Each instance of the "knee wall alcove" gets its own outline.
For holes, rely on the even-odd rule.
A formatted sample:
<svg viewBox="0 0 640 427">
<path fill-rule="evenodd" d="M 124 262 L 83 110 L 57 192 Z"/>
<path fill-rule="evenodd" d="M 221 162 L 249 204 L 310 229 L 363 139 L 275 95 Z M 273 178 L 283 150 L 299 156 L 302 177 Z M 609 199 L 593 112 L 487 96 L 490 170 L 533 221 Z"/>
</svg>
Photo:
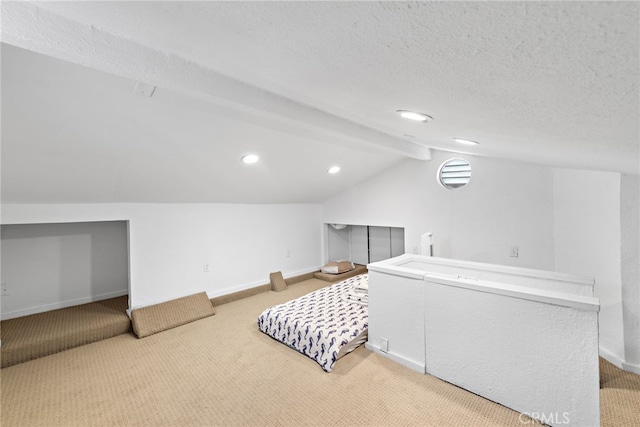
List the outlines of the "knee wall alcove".
<svg viewBox="0 0 640 427">
<path fill-rule="evenodd" d="M 124 295 L 129 291 L 128 221 L 100 221 L 90 222 L 12 224 L 2 225 L 1 243 L 2 257 L 1 267 L 3 292 L 2 299 L 2 320 Z"/>
</svg>

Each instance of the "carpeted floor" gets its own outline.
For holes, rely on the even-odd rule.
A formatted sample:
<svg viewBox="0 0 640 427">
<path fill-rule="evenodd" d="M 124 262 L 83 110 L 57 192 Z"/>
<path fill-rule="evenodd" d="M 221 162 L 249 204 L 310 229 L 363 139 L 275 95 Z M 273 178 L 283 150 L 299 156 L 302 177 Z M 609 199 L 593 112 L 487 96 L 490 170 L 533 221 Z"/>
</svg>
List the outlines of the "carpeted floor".
<svg viewBox="0 0 640 427">
<path fill-rule="evenodd" d="M 428 375 L 422 375 L 368 351 L 363 346 L 339 361 L 328 375 L 312 360 L 280 344 L 258 331 L 255 318 L 267 307 L 300 296 L 328 284 L 314 279 L 297 284 L 280 293 L 268 292 L 216 307 L 216 315 L 141 339 L 126 334 L 6 368 L 0 371 L 2 399 L 1 423 L 3 427 L 16 426 L 318 426 L 332 425 L 353 426 L 523 426 L 523 420 L 518 413 Z M 603 361 L 602 420 L 605 426 L 636 425 L 640 417 L 640 377 L 620 371 Z"/>
<path fill-rule="evenodd" d="M 102 340 L 126 333 L 131 330 L 131 323 L 126 313 L 128 305 L 128 296 L 119 297 L 32 315 L 14 319 L 4 320 L 0 323 L 2 344 L 1 351 L 1 364 L 2 368 L 55 353 L 75 347 Z"/>
<path fill-rule="evenodd" d="M 603 426 L 640 426 L 640 376 L 620 370 L 612 364 L 600 358 L 600 388 L 601 410 L 601 418 Z"/>
</svg>

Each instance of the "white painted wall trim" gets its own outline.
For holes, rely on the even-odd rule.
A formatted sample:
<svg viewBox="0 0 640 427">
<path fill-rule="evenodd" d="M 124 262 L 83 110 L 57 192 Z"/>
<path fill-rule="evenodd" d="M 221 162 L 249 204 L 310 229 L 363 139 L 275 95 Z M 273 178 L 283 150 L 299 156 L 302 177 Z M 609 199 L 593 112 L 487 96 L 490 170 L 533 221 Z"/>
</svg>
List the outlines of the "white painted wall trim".
<svg viewBox="0 0 640 427">
<path fill-rule="evenodd" d="M 571 307 L 589 311 L 600 311 L 599 299 L 592 297 L 532 288 L 528 286 L 522 286 L 483 280 L 471 277 L 428 272 L 431 264 L 451 266 L 456 266 L 466 273 L 468 264 L 470 269 L 503 273 L 516 276 L 520 268 L 505 266 L 431 257 L 412 254 L 405 254 L 397 257 L 368 265 L 368 270 L 396 276 L 428 281 L 440 284 L 523 299 L 566 307 Z M 524 272 L 523 276 L 563 282 L 582 284 L 589 287 L 593 286 L 594 279 L 560 273 L 529 269 L 522 269 Z M 406 267 L 406 265 L 420 265 L 422 269 Z"/>
<path fill-rule="evenodd" d="M 624 361 L 618 356 L 612 352 L 601 346 L 599 346 L 599 354 L 600 356 L 620 369 L 623 369 Z"/>
<path fill-rule="evenodd" d="M 393 259 L 389 264 L 401 267 L 405 264 L 412 263 L 420 263 L 451 266 L 456 267 L 461 267 L 467 270 L 474 270 L 489 271 L 513 275 L 545 279 L 563 282 L 570 282 L 576 284 L 582 284 L 588 286 L 594 286 L 595 280 L 589 277 L 552 271 L 534 269 L 469 261 L 448 258 L 434 257 L 425 258 L 414 254 L 404 254 Z"/>
<path fill-rule="evenodd" d="M 431 274 L 424 274 L 425 281 L 438 284 L 466 289 L 481 292 L 505 296 L 564 307 L 569 307 L 587 311 L 593 311 L 598 312 L 600 308 L 599 300 L 596 298 L 579 295 L 534 289 L 520 286 L 462 278 L 451 280 Z"/>
<path fill-rule="evenodd" d="M 10 312 L 3 312 L 1 318 L 2 320 L 6 320 L 53 310 L 75 306 L 117 297 L 128 295 L 128 289 L 98 295 L 70 300 L 57 303 L 34 307 Z"/>
<path fill-rule="evenodd" d="M 640 375 L 640 365 L 636 365 L 624 362 L 623 361 L 622 366 L 623 370 L 639 375 Z"/>
<path fill-rule="evenodd" d="M 269 283 L 267 279 L 238 285 L 234 287 L 225 289 L 220 291 L 210 291 L 206 293 L 209 299 L 215 298 L 258 287 Z M 318 271 L 320 270 L 320 266 L 312 267 L 283 274 L 283 278 L 287 279 L 293 277 Z M 132 310 L 139 309 L 150 305 L 137 305 L 127 310 L 129 317 Z M 154 305 L 159 303 L 149 304 Z"/>
<path fill-rule="evenodd" d="M 640 376 L 640 365 L 629 363 L 617 355 L 605 348 L 599 345 L 599 354 L 600 356 L 620 369 L 624 370 L 624 371 L 633 373 Z"/>
<path fill-rule="evenodd" d="M 418 372 L 422 374 L 426 374 L 426 366 L 418 362 L 412 361 L 391 352 L 383 352 L 380 347 L 370 342 L 365 342 L 365 348 L 375 353 L 383 356 L 393 361 L 411 369 Z"/>
<path fill-rule="evenodd" d="M 367 265 L 368 270 L 396 276 L 420 280 L 424 278 L 425 274 L 424 270 L 413 269 L 399 266 L 395 266 L 391 264 L 386 261 L 383 263 L 371 263 Z"/>
<path fill-rule="evenodd" d="M 270 283 L 267 279 L 243 284 L 230 288 L 227 288 L 221 291 L 215 291 L 207 292 L 209 299 L 230 294 L 237 292 L 246 290 L 264 285 Z M 310 267 L 305 269 L 299 270 L 293 272 L 283 273 L 283 276 L 285 279 L 318 271 L 320 270 L 320 266 L 315 267 Z"/>
</svg>

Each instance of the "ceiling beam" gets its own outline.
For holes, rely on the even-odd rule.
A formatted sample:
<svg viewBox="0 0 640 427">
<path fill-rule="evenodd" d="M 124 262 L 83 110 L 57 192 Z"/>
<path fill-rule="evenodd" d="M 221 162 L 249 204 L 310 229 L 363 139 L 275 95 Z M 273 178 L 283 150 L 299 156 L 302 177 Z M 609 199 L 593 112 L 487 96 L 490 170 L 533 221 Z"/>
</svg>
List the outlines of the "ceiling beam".
<svg viewBox="0 0 640 427">
<path fill-rule="evenodd" d="M 237 116 L 242 115 L 244 119 L 264 125 L 287 130 L 296 134 L 335 144 L 346 144 L 363 150 L 379 149 L 421 160 L 430 160 L 430 151 L 428 147 L 381 132 L 360 124 L 220 74 L 199 64 L 172 53 L 163 52 L 83 23 L 76 22 L 28 2 L 2 2 L 2 42 L 80 65 L 203 99 L 233 110 Z"/>
</svg>

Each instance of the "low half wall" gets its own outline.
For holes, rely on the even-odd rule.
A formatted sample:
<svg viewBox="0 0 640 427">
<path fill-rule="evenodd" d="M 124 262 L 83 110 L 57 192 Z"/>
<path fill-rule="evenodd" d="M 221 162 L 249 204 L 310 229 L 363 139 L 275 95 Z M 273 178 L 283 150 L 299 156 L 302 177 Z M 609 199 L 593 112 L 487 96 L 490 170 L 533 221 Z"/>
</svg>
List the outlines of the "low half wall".
<svg viewBox="0 0 640 427">
<path fill-rule="evenodd" d="M 583 295 L 585 288 L 574 288 L 570 277 L 562 277 L 555 292 L 552 273 L 543 276 L 544 288 L 512 284 L 508 278 L 517 276 L 517 270 L 509 271 L 501 283 L 458 274 L 429 273 L 428 261 L 414 260 L 412 267 L 421 266 L 425 270 L 398 265 L 398 258 L 369 265 L 369 337 L 367 348 L 419 372 L 428 373 L 551 425 L 599 426 L 598 298 Z M 531 270 L 523 271 L 529 282 Z M 469 271 L 461 265 L 460 273 Z"/>
</svg>

